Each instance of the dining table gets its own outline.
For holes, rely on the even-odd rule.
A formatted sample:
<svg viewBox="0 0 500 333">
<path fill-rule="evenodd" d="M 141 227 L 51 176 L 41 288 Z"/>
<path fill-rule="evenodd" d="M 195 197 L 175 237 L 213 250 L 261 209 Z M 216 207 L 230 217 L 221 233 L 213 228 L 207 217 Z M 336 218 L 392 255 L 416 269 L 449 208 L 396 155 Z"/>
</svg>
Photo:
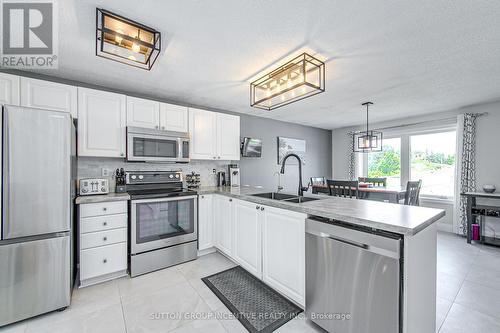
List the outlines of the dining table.
<svg viewBox="0 0 500 333">
<path fill-rule="evenodd" d="M 401 186 L 374 186 L 370 187 L 358 187 L 359 194 L 359 198 L 362 199 L 382 201 L 387 201 L 391 203 L 399 203 L 405 196 L 406 192 L 406 188 Z M 312 194 L 329 194 L 329 190 L 327 184 L 321 185 L 317 184 L 312 186 Z"/>
</svg>

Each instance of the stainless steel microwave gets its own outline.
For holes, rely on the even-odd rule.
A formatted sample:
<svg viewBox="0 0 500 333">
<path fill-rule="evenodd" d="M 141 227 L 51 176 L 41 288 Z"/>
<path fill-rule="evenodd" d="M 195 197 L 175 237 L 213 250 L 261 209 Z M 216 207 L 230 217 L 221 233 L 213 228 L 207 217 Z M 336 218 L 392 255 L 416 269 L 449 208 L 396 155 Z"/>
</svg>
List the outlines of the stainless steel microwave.
<svg viewBox="0 0 500 333">
<path fill-rule="evenodd" d="M 185 163 L 190 161 L 189 154 L 189 146 L 190 142 L 188 133 L 181 132 L 165 131 L 144 128 L 134 127 L 127 127 L 127 161 L 142 162 L 183 162 Z"/>
</svg>

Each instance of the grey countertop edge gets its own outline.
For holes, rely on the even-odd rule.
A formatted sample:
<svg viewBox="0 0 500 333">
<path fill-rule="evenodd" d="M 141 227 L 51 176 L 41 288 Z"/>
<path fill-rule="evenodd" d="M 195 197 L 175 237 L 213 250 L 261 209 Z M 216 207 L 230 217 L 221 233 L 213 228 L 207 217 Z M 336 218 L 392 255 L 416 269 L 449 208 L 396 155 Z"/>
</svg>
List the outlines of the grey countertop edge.
<svg viewBox="0 0 500 333">
<path fill-rule="evenodd" d="M 130 195 L 127 193 L 110 193 L 106 194 L 93 195 L 83 196 L 77 196 L 75 200 L 75 204 L 79 204 L 98 203 L 104 202 L 121 201 L 126 201 L 130 199 Z"/>
<path fill-rule="evenodd" d="M 414 227 L 400 226 L 393 224 L 376 221 L 364 218 L 350 216 L 331 209 L 322 209 L 315 207 L 309 207 L 307 203 L 299 204 L 257 197 L 248 194 L 230 193 L 231 189 L 227 188 L 223 189 L 215 187 L 202 187 L 196 191 L 199 195 L 208 194 L 218 194 L 255 203 L 288 210 L 315 216 L 332 219 L 357 225 L 360 225 L 377 229 L 396 233 L 408 236 L 413 236 L 426 228 L 436 222 L 445 215 L 445 211 L 441 209 L 429 208 L 423 208 L 433 210 L 437 213 L 424 220 Z M 270 191 L 263 188 L 241 188 L 244 190 L 249 190 L 255 193 L 260 193 Z M 313 197 L 320 197 L 324 200 L 335 200 L 335 198 L 315 195 L 307 195 Z M 404 206 L 404 209 L 418 209 L 423 207 Z M 382 204 L 403 206 L 402 205 L 387 203 L 380 203 Z"/>
</svg>

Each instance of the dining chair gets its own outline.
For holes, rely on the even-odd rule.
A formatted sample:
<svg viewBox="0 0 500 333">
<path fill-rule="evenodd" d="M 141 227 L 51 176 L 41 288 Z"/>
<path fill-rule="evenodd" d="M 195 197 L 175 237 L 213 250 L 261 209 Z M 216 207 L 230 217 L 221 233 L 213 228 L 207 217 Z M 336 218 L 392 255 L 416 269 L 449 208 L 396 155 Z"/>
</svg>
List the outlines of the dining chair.
<svg viewBox="0 0 500 333">
<path fill-rule="evenodd" d="M 417 206 L 419 206 L 419 195 L 421 187 L 422 182 L 423 181 L 420 180 L 416 181 L 408 181 L 407 183 L 405 197 L 404 201 L 404 205 Z"/>
<path fill-rule="evenodd" d="M 379 186 L 386 187 L 387 185 L 387 178 L 385 177 L 358 177 L 359 182 L 362 182 L 371 184 L 374 186 Z"/>
<path fill-rule="evenodd" d="M 328 179 L 327 182 L 328 187 L 330 196 L 334 196 L 354 198 L 359 198 L 359 181 L 332 180 Z"/>
<path fill-rule="evenodd" d="M 311 186 L 319 186 L 326 185 L 326 178 L 324 177 L 312 177 L 311 176 L 310 181 Z"/>
</svg>

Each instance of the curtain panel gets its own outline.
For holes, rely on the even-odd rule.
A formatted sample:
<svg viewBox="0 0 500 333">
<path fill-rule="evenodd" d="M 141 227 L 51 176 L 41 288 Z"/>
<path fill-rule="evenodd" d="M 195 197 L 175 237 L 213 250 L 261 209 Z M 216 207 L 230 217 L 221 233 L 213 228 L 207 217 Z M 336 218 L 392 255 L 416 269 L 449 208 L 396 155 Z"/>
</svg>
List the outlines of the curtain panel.
<svg viewBox="0 0 500 333">
<path fill-rule="evenodd" d="M 476 191 L 476 121 L 479 114 L 468 113 L 458 116 L 457 137 L 457 154 L 456 173 L 457 185 L 455 189 L 455 201 L 456 221 L 458 222 L 457 231 L 466 236 L 467 230 L 467 222 L 466 199 L 459 194 L 466 192 L 472 192 Z"/>
</svg>

